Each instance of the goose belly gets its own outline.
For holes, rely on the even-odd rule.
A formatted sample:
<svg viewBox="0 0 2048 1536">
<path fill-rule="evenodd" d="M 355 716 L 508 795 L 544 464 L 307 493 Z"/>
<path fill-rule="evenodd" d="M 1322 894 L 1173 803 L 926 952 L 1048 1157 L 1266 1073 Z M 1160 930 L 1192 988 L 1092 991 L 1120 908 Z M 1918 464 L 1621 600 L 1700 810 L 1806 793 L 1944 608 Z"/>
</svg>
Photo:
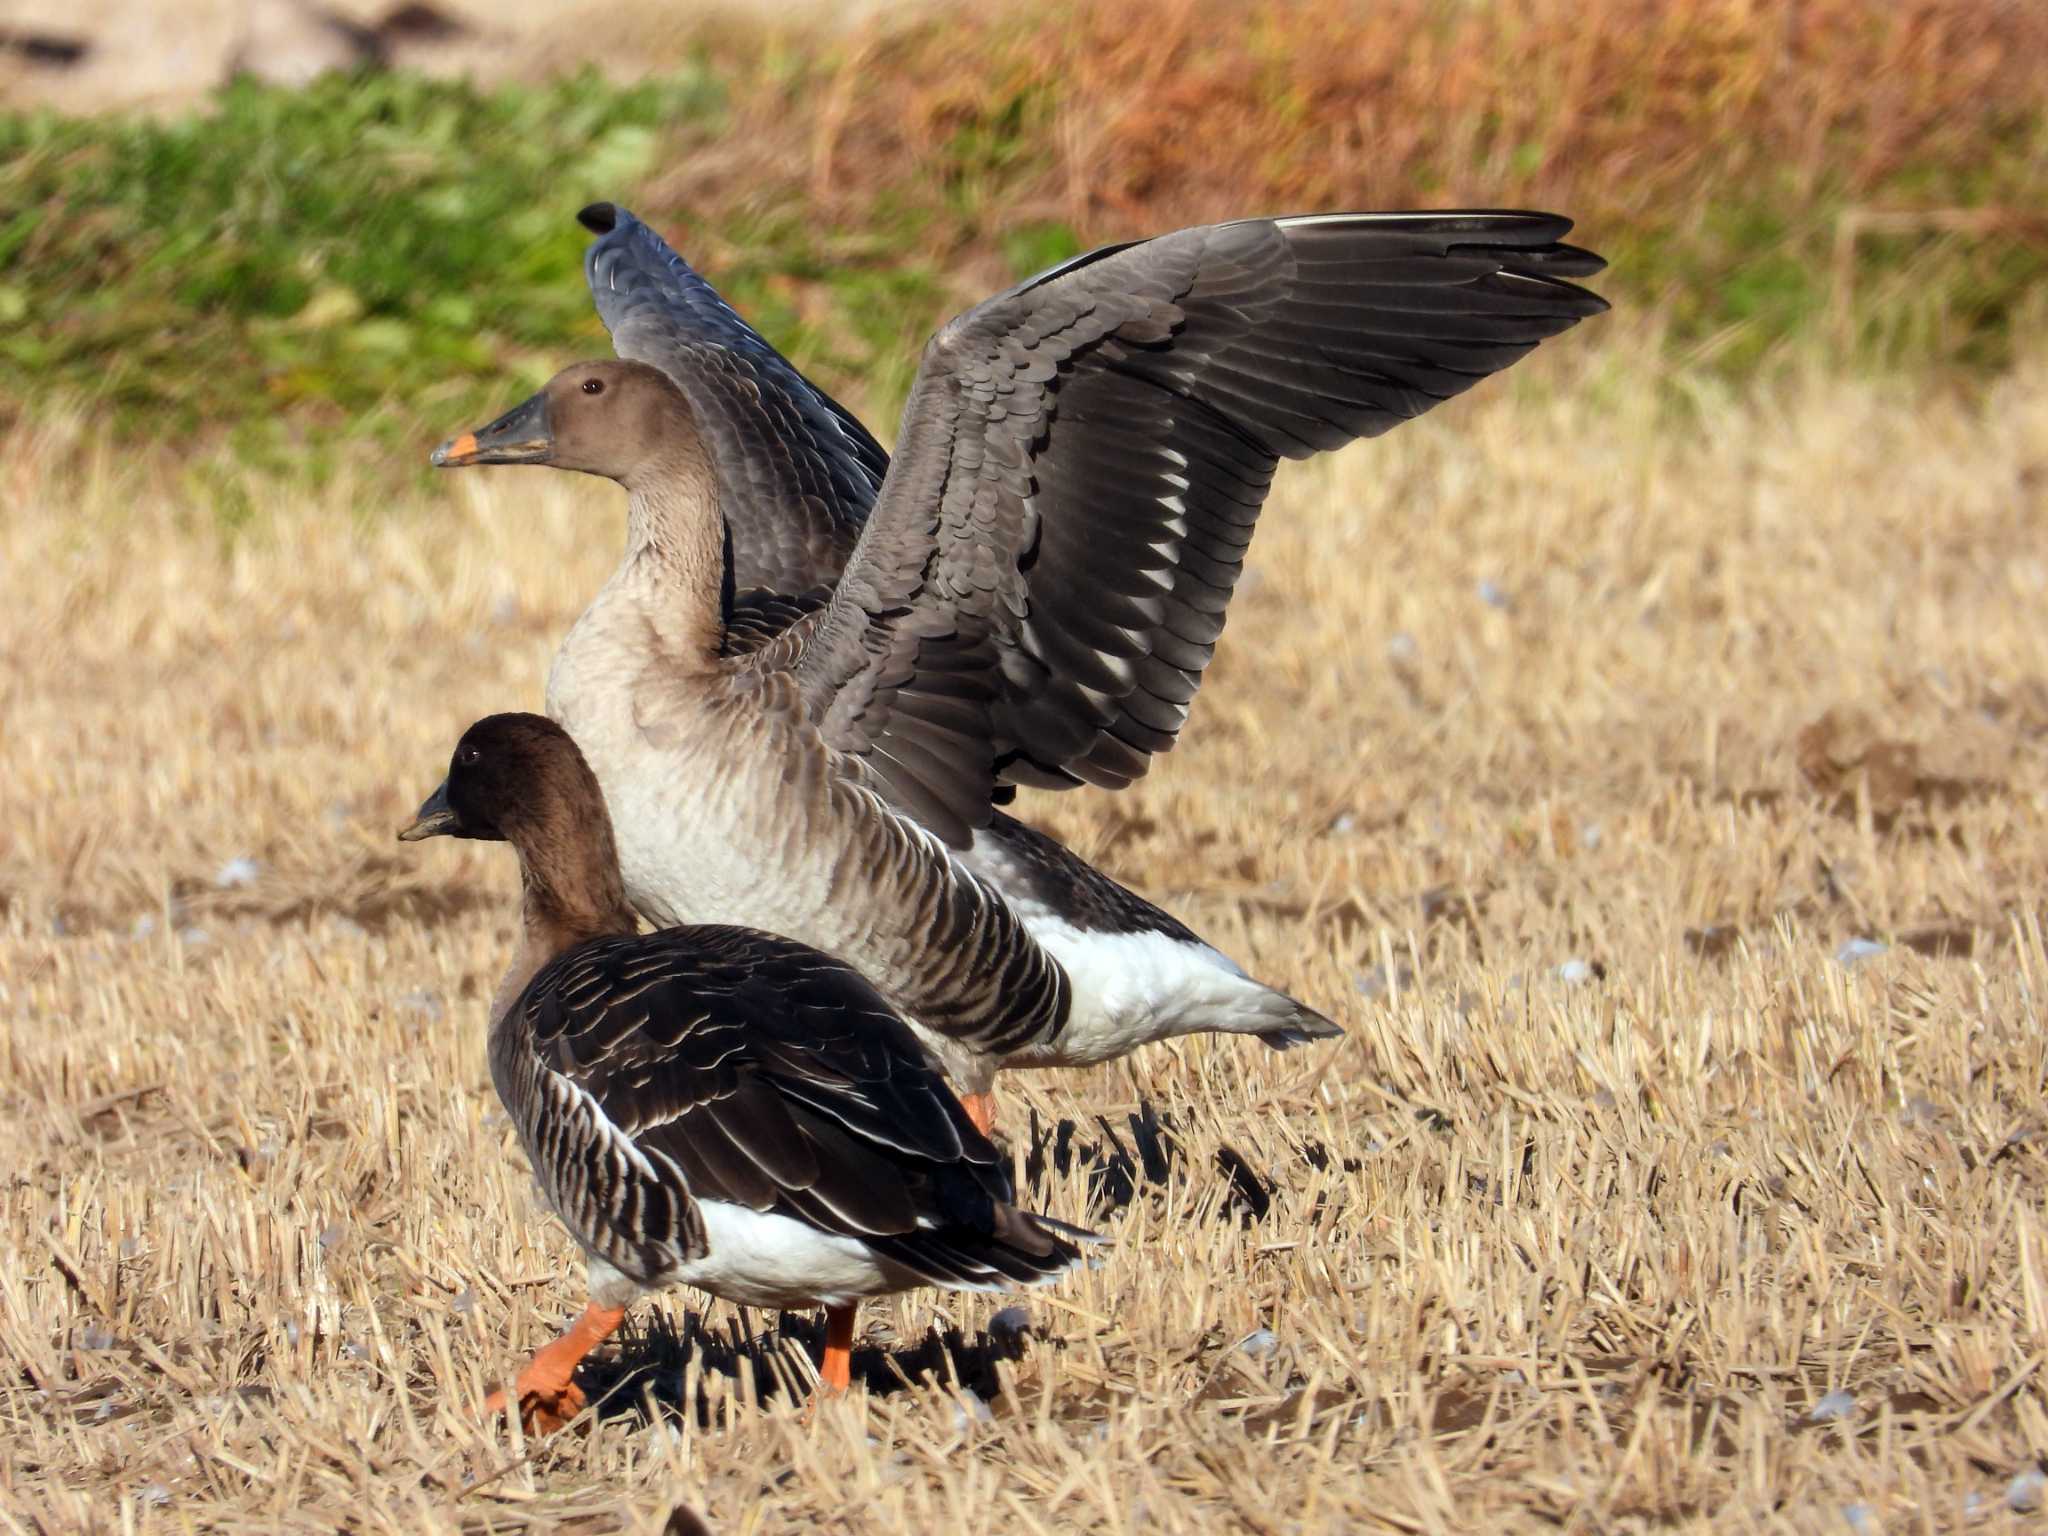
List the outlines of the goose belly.
<svg viewBox="0 0 2048 1536">
<path fill-rule="evenodd" d="M 805 944 L 853 965 L 902 1014 L 963 1090 L 980 1090 L 1009 1049 L 1056 1032 L 1065 1013 L 1065 981 L 997 891 L 952 857 L 945 844 L 887 806 L 877 793 L 843 775 L 807 725 L 763 714 L 751 698 L 713 699 L 685 720 L 636 720 L 628 690 L 592 687 L 565 650 L 550 684 L 550 711 L 577 741 L 606 796 L 629 900 L 649 921 L 662 926 L 713 923 L 752 927 Z M 565 665 L 578 686 L 564 690 Z"/>
<path fill-rule="evenodd" d="M 815 1306 L 837 1306 L 862 1298 L 907 1289 L 920 1283 L 874 1253 L 858 1238 L 824 1232 L 794 1218 L 722 1201 L 704 1200 L 697 1202 L 705 1226 L 706 1252 L 702 1257 L 676 1265 L 661 1277 L 663 1283 L 688 1285 L 741 1305 L 794 1309 Z"/>
<path fill-rule="evenodd" d="M 997 1061 L 953 1031 L 964 1018 L 970 1028 L 987 1018 L 1000 1023 L 1015 1012 L 1036 1013 L 1027 993 L 1009 997 L 991 982 L 992 966 L 929 951 L 931 935 L 943 925 L 921 896 L 884 873 L 900 863 L 901 847 L 874 849 L 830 817 L 821 817 L 818 837 L 793 836 L 786 811 L 780 818 L 749 803 L 711 770 L 685 812 L 672 798 L 621 791 L 626 814 L 616 829 L 626 890 L 633 905 L 657 925 L 718 923 L 750 927 L 797 941 L 847 962 L 878 988 L 962 1091 L 985 1091 Z M 930 857 L 944 859 L 943 845 L 932 845 Z M 1029 933 L 1019 924 L 1012 931 L 1026 941 Z"/>
</svg>

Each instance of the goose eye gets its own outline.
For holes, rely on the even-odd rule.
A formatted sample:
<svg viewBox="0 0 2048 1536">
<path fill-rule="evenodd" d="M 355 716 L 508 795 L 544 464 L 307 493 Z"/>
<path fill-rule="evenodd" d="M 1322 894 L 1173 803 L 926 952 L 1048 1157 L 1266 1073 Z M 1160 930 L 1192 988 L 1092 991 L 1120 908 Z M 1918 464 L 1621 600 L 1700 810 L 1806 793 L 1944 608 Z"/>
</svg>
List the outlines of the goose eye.
<svg viewBox="0 0 2048 1536">
<path fill-rule="evenodd" d="M 603 380 L 595 378 L 584 380 L 581 386 L 583 392 L 590 395 L 598 395 L 604 391 L 605 385 Z"/>
</svg>

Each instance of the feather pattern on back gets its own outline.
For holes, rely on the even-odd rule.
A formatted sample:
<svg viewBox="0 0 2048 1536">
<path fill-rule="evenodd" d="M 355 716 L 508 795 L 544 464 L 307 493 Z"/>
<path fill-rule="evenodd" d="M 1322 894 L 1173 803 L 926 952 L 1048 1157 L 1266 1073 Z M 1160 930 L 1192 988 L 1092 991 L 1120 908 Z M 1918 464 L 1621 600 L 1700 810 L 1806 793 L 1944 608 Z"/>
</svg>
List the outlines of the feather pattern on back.
<svg viewBox="0 0 2048 1536">
<path fill-rule="evenodd" d="M 806 947 L 743 928 L 703 927 L 592 940 L 543 966 L 493 1027 L 492 1074 L 549 1200 L 584 1248 L 641 1284 L 655 1285 L 705 1254 L 704 1201 L 786 1216 L 822 1232 L 859 1240 L 919 1282 L 958 1286 L 1033 1281 L 1064 1270 L 1076 1254 L 1057 1224 L 1015 1210 L 1006 1166 L 965 1115 L 914 1035 L 855 971 Z"/>
</svg>

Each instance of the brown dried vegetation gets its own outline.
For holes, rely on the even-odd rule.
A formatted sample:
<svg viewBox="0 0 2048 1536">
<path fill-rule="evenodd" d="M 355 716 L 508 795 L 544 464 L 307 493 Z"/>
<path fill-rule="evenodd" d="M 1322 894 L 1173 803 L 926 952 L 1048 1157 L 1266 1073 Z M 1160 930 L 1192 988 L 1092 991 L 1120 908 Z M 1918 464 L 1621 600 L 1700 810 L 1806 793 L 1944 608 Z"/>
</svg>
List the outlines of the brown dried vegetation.
<svg viewBox="0 0 2048 1536">
<path fill-rule="evenodd" d="M 733 80 L 731 124 L 687 129 L 642 198 L 712 250 L 753 211 L 851 231 L 894 213 L 914 219 L 966 299 L 1007 276 L 1005 235 L 1049 224 L 1091 243 L 1259 211 L 1427 205 L 1527 206 L 1565 209 L 1617 264 L 1618 293 L 1657 302 L 1705 356 L 1741 345 L 1749 321 L 1775 340 L 1814 317 L 1836 347 L 1875 324 L 1896 340 L 1985 323 L 1976 306 L 2041 262 L 2048 167 L 2047 9 L 1974 0 L 1800 0 L 1799 4 L 1674 0 L 1380 0 L 1170 0 L 1135 11 L 1120 0 L 1074 0 L 1059 6 L 936 7 L 919 23 L 888 15 L 821 49 L 813 35 L 746 45 L 698 34 Z M 836 255 L 858 263 L 863 242 L 849 233 Z"/>
<path fill-rule="evenodd" d="M 1140 232 L 1260 208 L 1350 206 L 1421 194 L 1563 207 L 1618 224 L 1702 201 L 1711 189 L 1789 173 L 1811 194 L 1828 178 L 1865 193 L 1912 164 L 1962 165 L 2040 104 L 2048 18 L 2029 6 L 1922 0 L 1877 8 L 1847 0 L 1808 0 L 1796 5 L 1655 0 L 1497 0 L 1470 6 L 1435 0 L 1302 0 L 1250 5 L 1224 0 L 1171 0 L 1141 13 L 1107 0 L 1084 0 L 1054 8 L 944 9 L 919 26 L 881 21 L 840 47 L 846 90 L 812 95 L 813 190 L 857 199 L 868 174 L 941 161 L 956 135 L 986 129 L 997 114 L 1051 116 L 1045 206 L 1089 228 L 1109 220 Z M 861 80 L 889 81 L 889 91 L 859 89 Z"/>
<path fill-rule="evenodd" d="M 1029 1333 L 990 1327 L 1003 1299 L 918 1295 L 868 1309 L 855 1400 L 797 1418 L 816 1328 L 666 1295 L 592 1373 L 609 1404 L 588 1430 L 520 1444 L 475 1417 L 482 1396 L 580 1302 L 572 1247 L 540 1210 L 486 1080 L 482 1008 L 510 942 L 512 869 L 500 848 L 390 843 L 474 715 L 535 704 L 546 656 L 612 561 L 619 510 L 608 488 L 530 472 L 478 473 L 359 521 L 348 489 L 272 507 L 228 542 L 185 482 L 78 450 L 59 424 L 0 443 L 0 722 L 0 1366 L 0 1524 L 12 1530 L 686 1530 L 688 1507 L 716 1530 L 1839 1530 L 1849 1505 L 1891 1530 L 1990 1522 L 2048 1437 L 2042 893 L 2048 886 L 2045 570 L 2025 487 L 2048 459 L 2048 372 L 2031 365 L 1975 401 L 1821 378 L 1660 418 L 1627 359 L 1589 346 L 1568 389 L 1492 389 L 1332 462 L 1286 473 L 1185 746 L 1134 792 L 1034 798 L 1026 809 L 1352 1031 L 1334 1050 L 1182 1043 L 1100 1072 L 1019 1079 L 1006 1111 L 1030 1197 L 1113 1238 L 1099 1265 L 1026 1299 Z M 1859 711 L 1973 791 L 1907 802 L 1881 826 L 1868 787 L 1807 784 L 1799 733 L 1828 710 Z"/>
</svg>

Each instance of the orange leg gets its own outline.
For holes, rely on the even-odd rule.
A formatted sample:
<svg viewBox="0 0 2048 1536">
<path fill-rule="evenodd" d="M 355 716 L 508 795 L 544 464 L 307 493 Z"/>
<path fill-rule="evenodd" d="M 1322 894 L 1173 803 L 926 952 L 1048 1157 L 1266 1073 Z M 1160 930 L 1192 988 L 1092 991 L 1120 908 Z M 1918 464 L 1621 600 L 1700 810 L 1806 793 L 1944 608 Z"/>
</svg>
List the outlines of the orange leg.
<svg viewBox="0 0 2048 1536">
<path fill-rule="evenodd" d="M 836 1396 L 846 1392 L 850 1385 L 850 1356 L 854 1335 L 856 1303 L 827 1309 L 827 1335 L 819 1370 L 819 1394 Z"/>
<path fill-rule="evenodd" d="M 524 1425 L 532 1432 L 550 1433 L 568 1424 L 584 1407 L 584 1396 L 573 1380 L 576 1367 L 590 1351 L 619 1327 L 625 1315 L 623 1308 L 603 1309 L 593 1301 L 566 1334 L 539 1350 L 514 1383 Z M 487 1415 L 502 1413 L 505 1393 L 495 1390 L 485 1402 Z"/>
<path fill-rule="evenodd" d="M 960 1095 L 960 1103 L 971 1121 L 984 1137 L 993 1137 L 996 1123 L 996 1106 L 993 1091 L 984 1093 L 968 1093 Z"/>
</svg>

